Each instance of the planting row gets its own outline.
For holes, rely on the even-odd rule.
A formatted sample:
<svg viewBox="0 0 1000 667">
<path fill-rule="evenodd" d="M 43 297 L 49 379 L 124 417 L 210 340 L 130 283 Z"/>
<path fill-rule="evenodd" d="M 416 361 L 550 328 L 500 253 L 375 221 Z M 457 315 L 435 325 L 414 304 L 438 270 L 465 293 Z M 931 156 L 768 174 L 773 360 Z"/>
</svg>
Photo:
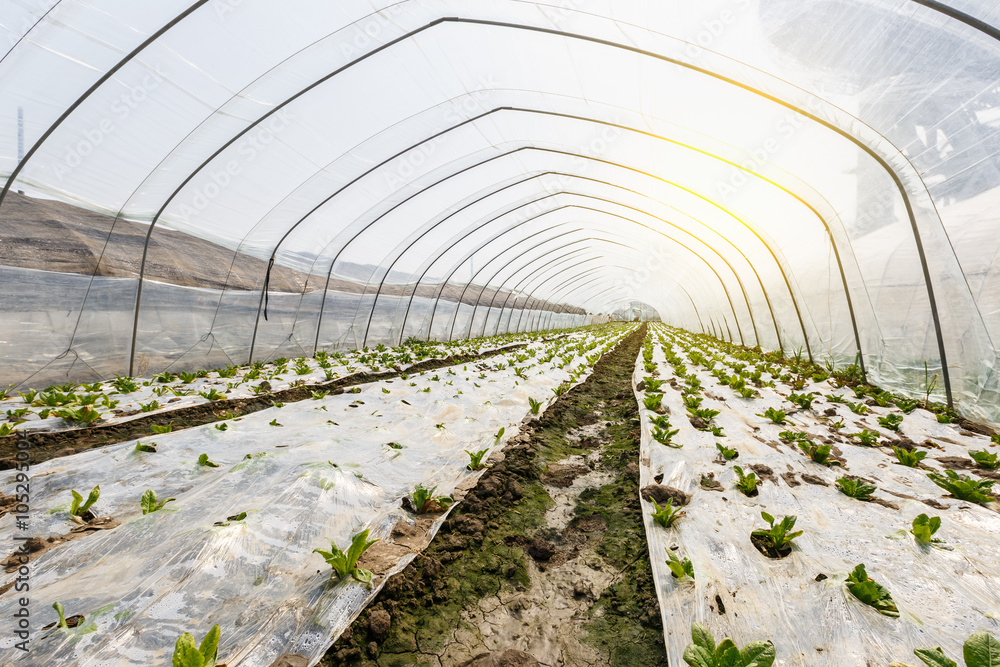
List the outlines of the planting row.
<svg viewBox="0 0 1000 667">
<path fill-rule="evenodd" d="M 784 664 L 887 664 L 915 654 L 928 661 L 926 647 L 942 646 L 947 655 L 960 656 L 967 640 L 990 643 L 1000 627 L 1000 574 L 995 567 L 1000 505 L 992 491 L 997 460 L 994 438 L 962 429 L 939 407 L 887 394 L 863 383 L 857 367 L 822 368 L 796 360 L 784 360 L 655 324 L 635 368 L 636 397 L 642 407 L 642 497 L 667 646 L 672 664 L 715 665 L 696 661 L 699 628 L 691 642 L 692 622 L 742 643 L 770 640 L 756 665 L 779 659 Z"/>
<path fill-rule="evenodd" d="M 401 346 L 390 348 L 383 346 L 330 353 L 319 351 L 313 358 L 277 359 L 240 366 L 234 365 L 219 369 L 171 372 L 165 371 L 147 378 L 120 376 L 111 381 L 84 384 L 70 383 L 16 392 L 9 388 L 0 390 L 0 437 L 22 430 L 56 430 L 123 421 L 140 416 L 159 413 L 214 401 L 264 395 L 301 385 L 311 385 L 393 369 L 404 370 L 419 362 L 456 356 L 476 355 L 577 330 L 552 332 L 526 332 L 444 343 L 409 340 Z"/>
<path fill-rule="evenodd" d="M 31 598 L 34 618 L 56 624 L 33 641 L 31 659 L 61 664 L 167 664 L 174 649 L 191 652 L 194 636 L 209 635 L 208 649 L 214 645 L 214 625 L 220 627 L 219 659 L 231 666 L 268 666 L 281 655 L 298 654 L 315 661 L 393 573 L 400 571 L 429 541 L 451 507 L 475 481 L 492 451 L 518 430 L 518 425 L 589 374 L 595 362 L 634 329 L 634 325 L 608 325 L 509 351 L 478 364 L 464 364 L 364 385 L 341 395 L 321 395 L 228 420 L 46 462 L 23 474 L 32 488 L 31 533 L 41 538 L 31 556 Z M 11 615 L 17 607 L 17 556 L 7 560 L 0 614 Z M 3 659 L 17 658 L 12 639 L 0 638 Z M 13 515 L 0 517 L 0 531 L 15 533 Z M 3 480 L 9 486 L 17 481 L 16 471 Z"/>
</svg>

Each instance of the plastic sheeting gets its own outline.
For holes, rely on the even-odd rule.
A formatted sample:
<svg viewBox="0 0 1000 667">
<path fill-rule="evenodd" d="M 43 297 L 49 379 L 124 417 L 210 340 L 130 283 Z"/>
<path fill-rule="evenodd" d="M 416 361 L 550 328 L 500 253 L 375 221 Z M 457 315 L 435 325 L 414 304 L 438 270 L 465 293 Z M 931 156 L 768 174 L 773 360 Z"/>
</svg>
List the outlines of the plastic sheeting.
<svg viewBox="0 0 1000 667">
<path fill-rule="evenodd" d="M 342 547 L 362 528 L 389 543 L 394 524 L 413 519 L 400 508 L 400 499 L 420 483 L 446 495 L 472 476 L 464 450 L 494 449 L 496 432 L 503 426 L 510 437 L 528 412 L 528 397 L 548 397 L 559 383 L 581 381 L 591 370 L 583 354 L 559 369 L 560 357 L 548 363 L 517 362 L 520 350 L 490 360 L 488 367 L 460 366 L 368 385 L 360 392 L 284 405 L 230 421 L 226 432 L 209 425 L 157 437 L 157 453 L 136 452 L 134 441 L 48 462 L 32 468 L 33 530 L 36 535 L 62 534 L 74 525 L 66 517 L 71 489 L 86 490 L 99 483 L 102 491 L 94 512 L 123 522 L 116 528 L 83 537 L 33 559 L 31 579 L 32 618 L 56 617 L 43 609 L 59 600 L 70 614 L 85 614 L 87 622 L 77 630 L 38 632 L 29 655 L 13 648 L 11 637 L 0 640 L 2 664 L 145 665 L 166 663 L 179 633 L 189 631 L 200 637 L 215 623 L 222 625 L 221 659 L 236 667 L 266 667 L 282 653 L 300 653 L 316 664 L 330 644 L 384 584 L 384 575 L 371 591 L 356 582 L 330 583 L 330 568 L 312 550 L 332 538 Z M 531 343 L 532 350 L 551 349 L 566 355 L 579 342 L 599 342 L 592 354 L 610 349 L 631 330 L 627 325 L 608 330 L 580 333 L 548 343 Z M 150 487 L 162 498 L 177 497 L 161 511 L 140 516 L 138 498 Z M 382 575 L 398 572 L 413 558 L 415 552 L 397 547 L 397 561 Z M 0 601 L 0 614 L 13 615 L 17 597 L 10 591 Z M 205 452 L 220 468 L 202 468 L 196 460 Z M 13 515 L 0 517 L 0 529 L 13 533 Z M 244 510 L 247 520 L 214 525 Z M 524 378 L 514 374 L 514 363 L 526 370 Z M 443 515 L 429 529 L 435 533 Z M 2 576 L 5 584 L 17 573 Z"/>
<path fill-rule="evenodd" d="M 894 661 L 914 663 L 913 648 L 942 646 L 948 655 L 960 655 L 963 642 L 976 630 L 1000 630 L 1000 576 L 996 569 L 996 537 L 1000 529 L 998 502 L 986 507 L 949 498 L 919 470 L 896 465 L 891 449 L 841 445 L 847 469 L 827 468 L 808 460 L 795 446 L 780 443 L 779 430 L 806 431 L 819 442 L 829 437 L 828 423 L 818 416 L 831 407 L 844 422 L 843 435 L 868 428 L 891 440 L 903 435 L 918 443 L 929 439 L 942 449 L 931 450 L 924 462 L 933 470 L 942 470 L 938 455 L 968 458 L 967 451 L 990 446 L 989 438 L 961 432 L 956 425 L 939 424 L 931 413 L 919 409 L 905 416 L 898 435 L 878 425 L 877 419 L 890 409 L 871 407 L 867 416 L 857 417 L 842 404 L 828 402 L 821 395 L 838 394 L 854 400 L 850 391 L 812 382 L 803 390 L 820 393 L 813 410 L 790 414 L 788 426 L 779 426 L 757 415 L 772 406 L 792 413 L 786 386 L 759 389 L 760 396 L 749 400 L 738 397 L 703 368 L 689 362 L 687 369 L 702 381 L 703 406 L 721 411 L 712 423 L 722 427 L 727 437 L 719 438 L 691 427 L 680 392 L 665 384 L 663 402 L 682 449 L 669 448 L 651 439 L 649 410 L 643 410 L 640 479 L 643 487 L 662 473 L 663 483 L 694 495 L 683 516 L 669 530 L 656 525 L 649 515 L 654 507 L 643 499 L 644 518 L 670 664 L 681 664 L 692 621 L 708 625 L 718 640 L 727 635 L 740 645 L 756 640 L 772 640 L 781 665 L 884 665 Z M 750 531 L 767 527 L 759 512 L 799 517 L 794 530 L 803 530 L 789 557 L 769 561 L 750 544 Z M 900 618 L 885 617 L 853 598 L 843 584 L 848 573 L 861 562 L 870 576 L 888 589 L 900 609 Z M 832 482 L 845 473 L 872 479 L 878 488 L 874 496 L 898 505 L 898 510 L 849 498 L 838 491 Z M 922 513 L 942 517 L 941 546 L 920 547 L 908 532 L 913 518 Z M 766 464 L 776 477 L 759 484 L 757 497 L 748 498 L 735 489 L 734 463 L 750 473 L 750 464 Z M 653 324 L 654 356 L 662 381 L 675 377 L 660 347 L 667 342 L 684 359 L 684 341 Z M 666 549 L 674 548 L 678 558 L 690 557 L 696 574 L 694 580 L 674 580 L 666 564 Z M 716 442 L 739 451 L 739 458 L 723 465 L 719 463 Z M 701 478 L 709 473 L 725 487 L 721 492 L 702 489 Z M 633 378 L 636 384 L 648 377 L 640 355 Z M 941 500 L 948 509 L 930 508 L 923 499 Z M 790 472 L 799 484 L 792 486 L 779 476 Z M 812 483 L 801 480 L 802 475 L 815 475 Z M 635 392 L 641 406 L 645 393 Z"/>
<path fill-rule="evenodd" d="M 71 295 L 38 290 L 16 309 L 5 305 L 0 350 L 13 357 L 31 330 L 53 338 L 26 369 L 1 379 L 18 384 L 42 368 L 66 374 L 69 360 L 100 359 L 96 373 L 127 372 L 141 357 L 202 367 L 221 354 L 240 359 L 418 337 L 461 337 L 489 320 L 496 300 L 510 301 L 495 318 L 496 330 L 538 327 L 558 313 L 572 326 L 636 300 L 649 304 L 667 322 L 753 345 L 850 362 L 859 350 L 874 380 L 885 386 L 912 391 L 926 362 L 946 380 L 947 397 L 969 415 L 998 422 L 999 236 L 996 232 L 999 31 L 996 7 L 982 2 L 927 3 L 914 0 L 717 0 L 681 5 L 643 0 L 552 2 L 405 0 L 160 2 L 152 9 L 122 0 L 2 0 L 0 26 L 9 48 L 0 50 L 0 175 L 4 175 L 0 265 L 65 273 L 81 281 Z M 576 248 L 581 256 L 546 275 L 549 264 Z M 405 306 L 419 297 L 439 303 L 423 310 Z M 273 317 L 261 307 L 267 295 L 275 299 Z M 203 290 L 187 313 L 190 290 Z"/>
</svg>

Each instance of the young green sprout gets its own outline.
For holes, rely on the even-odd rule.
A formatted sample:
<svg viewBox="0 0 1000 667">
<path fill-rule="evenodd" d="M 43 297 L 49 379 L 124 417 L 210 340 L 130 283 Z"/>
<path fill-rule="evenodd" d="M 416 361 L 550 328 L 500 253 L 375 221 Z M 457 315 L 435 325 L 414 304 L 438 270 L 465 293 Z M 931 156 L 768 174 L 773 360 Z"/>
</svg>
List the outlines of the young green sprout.
<svg viewBox="0 0 1000 667">
<path fill-rule="evenodd" d="M 655 511 L 650 514 L 654 519 L 657 524 L 664 528 L 670 528 L 676 520 L 686 513 L 678 507 L 673 507 L 673 498 L 669 498 L 664 506 L 659 506 L 654 498 L 649 500 L 654 504 Z"/>
<path fill-rule="evenodd" d="M 149 489 L 143 493 L 140 504 L 141 506 L 142 514 L 144 515 L 161 510 L 169 502 L 177 500 L 172 497 L 159 502 L 155 490 Z"/>
<path fill-rule="evenodd" d="M 812 403 L 815 399 L 815 395 L 812 393 L 799 394 L 792 391 L 787 400 L 805 410 L 811 409 Z"/>
<path fill-rule="evenodd" d="M 963 651 L 966 667 L 996 667 L 1000 662 L 1000 642 L 986 631 L 979 631 L 970 636 L 964 645 Z M 948 658 L 940 647 L 934 648 L 916 648 L 913 653 L 928 667 L 957 667 L 957 663 Z"/>
<path fill-rule="evenodd" d="M 917 467 L 923 459 L 927 456 L 926 452 L 914 450 L 907 450 L 897 446 L 893 446 L 893 451 L 896 456 L 899 463 L 904 466 L 909 467 Z"/>
<path fill-rule="evenodd" d="M 454 501 L 448 496 L 435 496 L 433 493 L 437 487 L 426 488 L 422 484 L 418 484 L 408 499 L 415 513 L 420 514 L 441 512 L 446 510 Z"/>
<path fill-rule="evenodd" d="M 811 440 L 806 439 L 798 442 L 797 445 L 811 460 L 819 464 L 828 466 L 833 465 L 839 465 L 839 461 L 833 461 L 829 460 L 830 454 L 832 449 L 832 445 L 818 445 Z"/>
<path fill-rule="evenodd" d="M 938 486 L 948 491 L 955 498 L 983 504 L 989 503 L 993 499 L 989 494 L 994 482 L 990 480 L 978 480 L 965 475 L 959 475 L 952 470 L 946 470 L 944 475 L 934 472 L 928 473 L 928 478 Z"/>
<path fill-rule="evenodd" d="M 669 422 L 666 429 L 662 429 L 658 427 L 654 426 L 651 433 L 653 438 L 658 442 L 669 447 L 677 448 L 681 448 L 682 445 L 673 443 L 672 439 L 679 431 L 679 429 L 669 429 Z"/>
<path fill-rule="evenodd" d="M 752 531 L 751 538 L 757 548 L 770 558 L 778 558 L 790 554 L 793 539 L 801 535 L 803 531 L 790 532 L 796 523 L 797 517 L 793 515 L 784 516 L 780 523 L 775 524 L 775 518 L 766 512 L 761 512 L 761 516 L 769 525 L 769 529 L 765 530 L 760 529 Z"/>
<path fill-rule="evenodd" d="M 757 415 L 771 420 L 772 423 L 782 425 L 786 423 L 786 414 L 783 410 L 779 410 L 772 408 L 767 408 L 763 414 L 759 414 Z"/>
<path fill-rule="evenodd" d="M 903 419 L 902 415 L 892 413 L 883 417 L 879 417 L 877 420 L 881 426 L 893 431 L 898 431 Z"/>
<path fill-rule="evenodd" d="M 739 452 L 734 448 L 728 448 L 720 443 L 716 443 L 716 447 L 719 452 L 721 457 L 725 460 L 728 461 L 735 459 L 739 457 Z"/>
<path fill-rule="evenodd" d="M 538 415 L 541 407 L 542 406 L 542 402 L 529 397 L 528 401 L 530 406 L 532 415 Z"/>
<path fill-rule="evenodd" d="M 893 617 L 899 617 L 899 611 L 888 590 L 867 576 L 864 564 L 859 564 L 852 570 L 845 583 L 850 593 L 860 601 L 886 616 Z"/>
<path fill-rule="evenodd" d="M 644 406 L 647 410 L 654 411 L 658 410 L 661 406 L 663 394 L 657 393 L 646 394 L 644 398 Z"/>
<path fill-rule="evenodd" d="M 82 496 L 76 490 L 71 490 L 73 500 L 70 509 L 70 514 L 74 516 L 81 516 L 89 510 L 96 502 L 100 496 L 100 488 L 98 484 L 91 491 L 85 503 Z"/>
<path fill-rule="evenodd" d="M 173 667 L 215 667 L 218 659 L 218 646 L 221 635 L 220 625 L 216 624 L 206 635 L 200 645 L 196 645 L 194 637 L 188 633 L 184 633 L 179 636 L 176 642 L 172 660 Z"/>
<path fill-rule="evenodd" d="M 877 431 L 873 431 L 868 429 L 862 429 L 862 431 L 856 433 L 848 434 L 851 437 L 857 438 L 863 446 L 878 446 L 880 435 Z"/>
<path fill-rule="evenodd" d="M 667 564 L 673 576 L 679 580 L 681 580 L 686 576 L 694 579 L 695 577 L 693 565 L 689 558 L 685 556 L 682 560 L 677 557 L 671 549 L 665 547 L 668 557 Z"/>
<path fill-rule="evenodd" d="M 692 667 L 772 667 L 776 657 L 775 647 L 771 642 L 755 641 L 747 644 L 741 651 L 731 639 L 726 638 L 716 646 L 713 636 L 705 626 L 692 622 L 692 642 L 686 648 L 683 655 L 683 660 Z"/>
<path fill-rule="evenodd" d="M 969 451 L 969 455 L 980 469 L 995 470 L 1000 467 L 1000 455 L 989 452 L 985 449 L 978 451 Z"/>
<path fill-rule="evenodd" d="M 488 449 L 484 449 L 477 452 L 471 452 L 467 450 L 463 450 L 470 456 L 470 462 L 467 466 L 468 470 L 475 471 L 480 470 L 489 466 L 482 462 L 489 450 Z"/>
<path fill-rule="evenodd" d="M 734 465 L 733 469 L 737 476 L 738 480 L 736 486 L 743 494 L 749 497 L 757 495 L 757 486 L 759 481 L 753 471 L 746 475 L 740 466 Z"/>
<path fill-rule="evenodd" d="M 346 580 L 349 576 L 363 583 L 370 583 L 373 575 L 370 571 L 357 567 L 357 562 L 364 552 L 379 540 L 368 540 L 369 529 L 352 536 L 352 544 L 345 553 L 330 539 L 331 550 L 313 549 L 313 553 L 319 553 L 333 569 L 333 573 L 342 581 Z"/>
<path fill-rule="evenodd" d="M 207 453 L 202 453 L 199 457 L 197 462 L 199 466 L 207 467 L 211 467 L 215 468 L 220 465 L 209 460 Z"/>
<path fill-rule="evenodd" d="M 836 480 L 836 484 L 841 492 L 852 498 L 866 501 L 871 499 L 871 494 L 878 489 L 875 485 L 866 483 L 859 479 L 854 479 L 843 477 Z"/>
<path fill-rule="evenodd" d="M 910 532 L 918 542 L 927 543 L 941 542 L 941 540 L 933 538 L 934 533 L 940 528 L 942 522 L 940 517 L 930 517 L 926 514 L 921 514 L 913 520 Z"/>
</svg>

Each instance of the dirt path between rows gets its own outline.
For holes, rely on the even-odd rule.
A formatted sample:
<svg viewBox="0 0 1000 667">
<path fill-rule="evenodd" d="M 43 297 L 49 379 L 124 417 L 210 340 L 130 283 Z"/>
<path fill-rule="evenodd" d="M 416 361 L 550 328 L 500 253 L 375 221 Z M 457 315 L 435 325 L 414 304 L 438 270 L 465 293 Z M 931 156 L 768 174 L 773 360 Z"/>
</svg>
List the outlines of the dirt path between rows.
<svg viewBox="0 0 1000 667">
<path fill-rule="evenodd" d="M 645 332 L 644 326 L 600 361 L 589 379 L 567 393 L 507 444 L 502 456 L 454 511 L 430 546 L 404 572 L 390 580 L 380 594 L 328 652 L 324 665 L 517 667 L 571 665 L 666 665 L 662 632 L 638 500 L 638 412 L 629 381 Z"/>
</svg>

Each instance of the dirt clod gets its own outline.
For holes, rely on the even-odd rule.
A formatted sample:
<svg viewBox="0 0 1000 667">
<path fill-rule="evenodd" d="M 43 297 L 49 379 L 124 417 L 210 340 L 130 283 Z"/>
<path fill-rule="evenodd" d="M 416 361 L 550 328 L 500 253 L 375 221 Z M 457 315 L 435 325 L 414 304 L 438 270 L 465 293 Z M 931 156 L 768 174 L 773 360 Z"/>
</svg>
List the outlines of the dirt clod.
<svg viewBox="0 0 1000 667">
<path fill-rule="evenodd" d="M 690 496 L 686 493 L 673 487 L 658 484 L 645 487 L 641 490 L 641 497 L 648 501 L 655 501 L 660 505 L 665 504 L 669 499 L 673 499 L 673 505 L 678 506 L 687 505 L 690 501 Z"/>
</svg>

